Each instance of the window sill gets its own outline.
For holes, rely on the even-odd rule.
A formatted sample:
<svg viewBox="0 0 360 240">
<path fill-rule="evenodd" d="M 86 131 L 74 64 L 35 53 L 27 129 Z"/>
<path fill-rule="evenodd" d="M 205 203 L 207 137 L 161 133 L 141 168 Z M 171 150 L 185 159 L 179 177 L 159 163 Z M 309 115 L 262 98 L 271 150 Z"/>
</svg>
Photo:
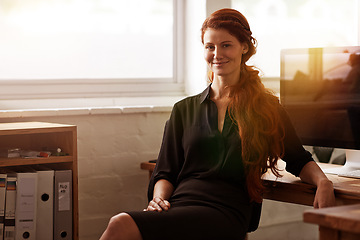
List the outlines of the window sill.
<svg viewBox="0 0 360 240">
<path fill-rule="evenodd" d="M 81 99 L 45 99 L 23 100 L 1 100 L 0 118 L 32 117 L 47 116 L 58 116 L 81 115 L 117 114 L 141 113 L 158 112 L 170 112 L 174 104 L 186 96 L 174 96 L 170 97 L 139 97 L 117 98 L 99 98 L 89 99 L 85 98 Z"/>
<path fill-rule="evenodd" d="M 185 97 L 185 95 L 178 95 L 174 96 L 161 96 L 153 97 L 149 96 L 139 97 L 123 97 L 83 98 L 72 98 L 50 99 L 7 99 L 9 100 L 3 99 L 0 103 L 0 118 L 32 117 L 55 116 L 82 115 L 117 114 L 139 113 L 160 112 L 170 112 L 174 104 Z M 263 82 L 265 86 L 272 89 L 276 92 L 279 92 L 279 78 L 270 78 Z"/>
</svg>

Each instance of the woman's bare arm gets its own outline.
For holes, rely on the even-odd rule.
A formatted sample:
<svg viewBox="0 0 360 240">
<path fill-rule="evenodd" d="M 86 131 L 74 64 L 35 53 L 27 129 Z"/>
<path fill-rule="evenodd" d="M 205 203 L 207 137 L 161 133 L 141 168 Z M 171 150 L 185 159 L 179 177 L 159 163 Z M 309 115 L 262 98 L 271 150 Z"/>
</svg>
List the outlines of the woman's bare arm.
<svg viewBox="0 0 360 240">
<path fill-rule="evenodd" d="M 149 203 L 147 208 L 143 210 L 148 211 L 161 211 L 165 210 L 166 211 L 170 208 L 170 204 L 168 200 L 171 196 L 174 190 L 174 186 L 167 180 L 163 179 L 159 179 L 156 183 L 154 187 L 154 191 L 153 198 Z"/>
<path fill-rule="evenodd" d="M 315 162 L 311 161 L 312 162 L 309 162 L 305 165 L 300 173 L 300 177 L 302 181 L 312 184 L 317 186 L 316 195 L 315 194 L 314 204 L 314 208 L 321 208 L 333 206 L 335 205 L 335 199 L 333 185 L 332 183 L 326 176 L 320 168 Z"/>
</svg>

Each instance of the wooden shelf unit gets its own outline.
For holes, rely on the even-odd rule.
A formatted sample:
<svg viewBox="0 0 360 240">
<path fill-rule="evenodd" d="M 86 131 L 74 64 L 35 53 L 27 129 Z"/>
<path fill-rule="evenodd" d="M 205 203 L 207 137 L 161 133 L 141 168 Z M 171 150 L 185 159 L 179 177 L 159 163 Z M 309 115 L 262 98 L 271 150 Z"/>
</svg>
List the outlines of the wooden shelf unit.
<svg viewBox="0 0 360 240">
<path fill-rule="evenodd" d="M 55 170 L 64 170 L 71 169 L 73 176 L 72 183 L 73 181 L 73 190 L 72 194 L 73 198 L 73 240 L 78 240 L 78 179 L 77 156 L 77 129 L 75 125 L 69 125 L 52 123 L 36 122 L 15 122 L 13 123 L 0 123 L 0 149 L 4 149 L 19 148 L 25 150 L 32 150 L 41 151 L 45 149 L 52 149 L 61 148 L 63 152 L 68 154 L 68 156 L 54 156 L 39 158 L 0 158 L 0 171 L 6 171 L 8 170 L 15 171 L 24 167 L 44 167 Z"/>
</svg>

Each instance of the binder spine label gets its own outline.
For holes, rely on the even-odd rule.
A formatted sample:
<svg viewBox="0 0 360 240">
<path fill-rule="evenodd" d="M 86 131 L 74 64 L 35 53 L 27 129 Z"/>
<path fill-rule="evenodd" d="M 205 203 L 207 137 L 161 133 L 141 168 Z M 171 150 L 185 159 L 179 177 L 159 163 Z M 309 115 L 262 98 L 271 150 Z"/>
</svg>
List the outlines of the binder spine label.
<svg viewBox="0 0 360 240">
<path fill-rule="evenodd" d="M 9 226 L 5 229 L 4 234 L 4 240 L 11 240 L 15 239 L 15 227 L 13 226 Z"/>
<path fill-rule="evenodd" d="M 20 227 L 23 229 L 34 229 L 35 207 L 36 201 L 35 190 L 36 186 L 35 179 L 33 178 L 20 178 L 19 183 L 22 187 L 19 198 L 20 199 L 17 211 L 19 212 L 19 216 L 20 218 L 18 220 L 21 225 Z"/>
<path fill-rule="evenodd" d="M 71 199 L 70 190 L 71 190 L 70 186 L 70 182 L 59 182 L 58 189 L 59 193 L 58 198 L 58 210 L 61 211 L 70 211 L 71 209 Z"/>
</svg>

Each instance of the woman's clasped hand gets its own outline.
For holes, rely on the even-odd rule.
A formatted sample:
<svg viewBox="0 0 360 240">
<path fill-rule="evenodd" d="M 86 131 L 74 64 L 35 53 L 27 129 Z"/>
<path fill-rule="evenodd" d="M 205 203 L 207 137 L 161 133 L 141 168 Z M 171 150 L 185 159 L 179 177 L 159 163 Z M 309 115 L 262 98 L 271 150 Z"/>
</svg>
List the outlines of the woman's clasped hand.
<svg viewBox="0 0 360 240">
<path fill-rule="evenodd" d="M 171 206 L 169 202 L 170 201 L 165 200 L 160 197 L 154 197 L 149 203 L 146 209 L 143 210 L 146 211 L 156 211 L 160 212 L 164 210 L 165 211 L 166 211 L 171 208 L 169 207 Z"/>
</svg>

